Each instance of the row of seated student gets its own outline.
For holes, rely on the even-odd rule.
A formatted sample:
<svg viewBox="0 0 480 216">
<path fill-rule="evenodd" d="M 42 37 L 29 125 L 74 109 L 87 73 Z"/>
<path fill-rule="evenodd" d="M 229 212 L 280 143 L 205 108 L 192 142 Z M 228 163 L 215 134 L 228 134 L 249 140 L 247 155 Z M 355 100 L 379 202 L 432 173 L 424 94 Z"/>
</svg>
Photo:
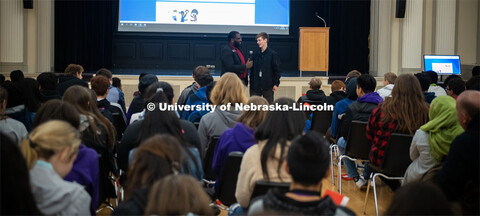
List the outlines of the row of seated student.
<svg viewBox="0 0 480 216">
<path fill-rule="evenodd" d="M 178 172 L 190 174 L 200 180 L 202 175 L 201 158 L 208 147 L 209 141 L 195 145 L 194 140 L 200 140 L 191 137 L 198 136 L 194 126 L 188 122 L 182 124 L 178 114 L 172 111 L 155 111 L 145 112 L 139 120 L 129 126 L 118 148 L 118 165 L 127 172 L 127 181 L 125 188 L 132 196 L 127 195 L 127 200 L 117 208 L 122 209 L 122 205 L 126 205 L 130 202 L 136 204 L 133 194 L 140 194 L 134 197 L 142 199 L 147 196 L 141 189 L 152 187 L 155 179 L 151 181 L 146 180 L 148 175 L 152 175 L 156 178 L 157 174 L 142 173 L 156 168 L 139 170 L 131 169 L 137 166 L 128 165 L 130 160 L 132 164 L 137 164 L 136 156 L 143 146 L 147 139 L 158 134 L 169 134 L 177 141 L 183 155 L 181 160 L 171 162 L 178 168 L 172 169 L 172 173 Z M 237 185 L 236 195 L 241 207 L 245 208 L 249 206 L 249 198 L 256 180 L 262 180 L 291 182 L 291 178 L 285 170 L 281 168 L 282 161 L 284 161 L 292 139 L 301 134 L 305 125 L 304 114 L 292 112 L 273 112 L 267 113 L 264 122 L 259 122 L 254 136 L 258 144 L 254 144 L 247 150 L 244 157 L 251 158 L 242 162 Z M 91 197 L 90 210 L 92 214 L 98 205 L 93 203 L 96 196 L 101 203 L 106 197 L 99 194 L 107 194 L 113 190 L 111 182 L 107 183 L 108 174 L 116 174 L 117 170 L 111 156 L 114 152 L 115 129 L 96 107 L 97 101 L 96 87 L 92 86 L 94 91 L 78 86 L 71 87 L 65 92 L 64 101 L 52 100 L 51 110 L 55 110 L 54 114 L 69 113 L 53 109 L 62 106 L 52 103 L 65 103 L 71 105 L 65 110 L 77 110 L 78 114 L 72 114 L 79 117 L 79 125 L 70 123 L 73 127 L 77 127 L 81 132 L 82 143 L 89 149 L 102 156 L 97 159 L 104 160 L 93 164 L 98 164 L 98 174 L 95 182 L 95 168 L 91 166 L 86 166 L 91 168 L 90 174 L 84 174 L 91 182 L 84 185 Z M 231 86 L 239 87 L 243 85 L 236 75 L 226 73 L 212 89 L 211 97 L 215 105 L 239 102 L 247 102 L 243 88 L 226 88 Z M 459 120 L 467 131 L 460 136 L 470 136 L 478 131 L 478 105 L 468 99 L 478 97 L 475 92 L 468 91 L 459 96 L 457 103 L 465 107 L 462 113 L 463 117 Z M 395 83 L 392 93 L 392 97 L 387 99 L 377 110 L 380 116 L 385 112 L 381 109 L 387 101 L 393 104 L 393 98 L 402 98 L 395 95 L 402 95 L 402 91 L 410 92 L 411 97 L 424 100 L 419 82 L 410 75 L 401 75 Z M 173 102 L 173 91 L 168 83 L 157 82 L 155 75 L 153 81 L 148 90 L 141 94 L 145 99 L 143 109 L 149 102 L 168 104 Z M 206 141 L 215 135 L 222 135 L 225 130 L 234 127 L 236 118 L 231 125 L 226 125 L 224 120 L 216 121 L 226 115 L 217 110 L 210 113 L 211 119 L 200 120 L 200 128 L 208 125 L 205 135 Z M 352 91 L 351 85 L 360 98 L 372 93 L 376 85 L 375 80 L 370 75 L 363 75 L 358 77 L 352 76 L 347 76 L 347 94 Z M 446 160 L 450 166 L 444 166 L 440 173 L 457 172 L 461 176 L 465 176 L 465 170 L 457 169 L 458 160 L 466 159 L 458 156 L 465 152 L 464 148 L 470 150 L 466 153 L 475 154 L 473 143 L 478 143 L 478 139 L 468 139 L 466 146 L 456 151 L 456 155 L 450 160 Z M 452 190 L 453 187 L 445 183 L 453 180 L 444 173 L 442 190 L 450 190 L 454 195 L 448 199 L 457 200 L 464 197 L 460 192 L 464 189 Z M 295 101 L 285 98 L 279 98 L 276 103 L 292 105 Z M 469 184 L 460 183 L 473 187 L 478 184 L 478 179 L 464 178 Z M 129 186 L 134 179 L 139 176 L 146 176 L 140 184 Z M 73 165 L 73 171 L 77 167 L 82 167 L 79 149 L 79 154 Z M 402 78 L 404 83 L 410 85 L 411 90 L 403 90 L 401 82 Z M 373 128 L 383 125 L 375 121 L 370 121 L 369 125 Z M 127 137 L 130 137 L 131 143 L 138 143 L 132 148 L 128 148 Z M 98 188 L 99 193 L 88 191 L 88 187 Z M 347 106 L 344 111 L 350 113 L 353 109 Z M 228 140 L 228 132 L 225 137 L 221 136 L 219 140 Z M 401 123 L 393 121 L 394 129 Z M 373 145 L 382 148 L 381 141 Z M 478 162 L 470 164 L 478 169 Z M 6 97 L 0 101 L 6 105 Z M 67 117 L 60 117 L 56 119 L 67 120 Z M 335 109 L 341 104 L 342 100 L 336 104 Z M 141 215 L 145 208 L 140 206 Z M 221 158 L 216 151 L 215 158 Z M 380 101 L 379 97 L 375 96 L 375 101 Z M 128 130 L 132 131 L 129 136 L 126 135 Z M 154 155 L 163 155 L 156 151 Z M 41 118 L 39 111 L 36 117 Z M 247 129 L 255 129 L 253 125 Z M 142 79 L 150 76 L 145 74 Z M 135 123 L 139 129 L 134 129 Z M 117 214 L 123 214 L 118 209 Z M 473 161 L 478 157 L 471 157 Z M 48 103 L 41 105 L 47 107 Z M 348 100 L 354 101 L 349 96 Z M 265 103 L 259 100 L 259 104 Z M 249 115 L 245 111 L 243 115 Z M 188 130 L 189 126 L 194 130 Z M 378 135 L 373 133 L 372 137 Z M 470 203 L 466 201 L 461 204 Z M 418 128 L 413 129 L 414 133 Z M 140 192 L 134 193 L 137 189 Z M 241 85 L 237 85 L 239 80 Z M 435 103 L 431 104 L 435 107 Z M 392 125 L 391 121 L 388 125 Z"/>
</svg>

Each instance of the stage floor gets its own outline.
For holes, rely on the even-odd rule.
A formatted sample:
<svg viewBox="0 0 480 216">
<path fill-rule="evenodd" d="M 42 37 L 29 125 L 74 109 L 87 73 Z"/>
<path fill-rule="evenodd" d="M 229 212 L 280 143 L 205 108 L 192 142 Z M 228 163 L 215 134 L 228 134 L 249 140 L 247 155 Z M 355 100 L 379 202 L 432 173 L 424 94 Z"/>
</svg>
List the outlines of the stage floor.
<svg viewBox="0 0 480 216">
<path fill-rule="evenodd" d="M 142 73 L 146 73 L 153 74 L 161 76 L 192 76 L 192 70 L 172 69 L 122 69 L 116 68 L 118 69 L 110 69 L 114 75 L 138 75 Z M 326 76 L 326 72 L 320 72 L 302 71 L 302 73 L 299 71 L 281 71 L 281 77 L 307 77 L 322 76 Z M 211 71 L 213 76 L 220 76 L 220 69 L 216 69 Z M 97 71 L 86 71 L 86 73 L 94 73 Z"/>
</svg>

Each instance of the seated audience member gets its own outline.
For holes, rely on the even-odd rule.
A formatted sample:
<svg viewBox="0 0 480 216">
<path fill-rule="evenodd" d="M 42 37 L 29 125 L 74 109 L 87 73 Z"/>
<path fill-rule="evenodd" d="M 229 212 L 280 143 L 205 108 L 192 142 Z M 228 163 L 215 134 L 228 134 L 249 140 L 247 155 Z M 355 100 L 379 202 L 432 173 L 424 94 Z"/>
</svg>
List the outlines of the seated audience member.
<svg viewBox="0 0 480 216">
<path fill-rule="evenodd" d="M 224 166 L 229 153 L 235 151 L 239 151 L 243 153 L 249 148 L 253 145 L 258 143 L 254 136 L 255 130 L 264 120 L 268 111 L 258 110 L 244 110 L 241 116 L 237 119 L 238 123 L 232 128 L 226 130 L 222 135 L 218 141 L 216 146 L 214 155 L 212 165 L 213 170 L 217 176 L 220 176 Z M 264 105 L 268 106 L 269 104 L 265 98 L 258 96 L 253 96 L 248 100 L 247 105 L 260 106 Z M 218 185 L 219 180 L 217 177 L 216 185 Z"/>
<path fill-rule="evenodd" d="M 213 137 L 222 135 L 225 130 L 232 127 L 236 124 L 236 120 L 240 115 L 242 111 L 235 109 L 235 104 L 244 104 L 247 100 L 245 92 L 245 87 L 243 83 L 237 75 L 233 73 L 224 73 L 216 84 L 212 91 L 210 98 L 213 104 L 217 106 L 215 110 L 203 116 L 200 122 L 198 130 L 201 145 L 203 152 L 201 152 L 202 158 L 204 156 Z M 224 111 L 218 107 L 225 105 L 227 109 Z M 230 107 L 226 106 L 230 103 Z"/>
<path fill-rule="evenodd" d="M 447 156 L 442 168 L 438 173 L 437 178 L 438 184 L 445 193 L 448 199 L 452 201 L 460 202 L 462 208 L 463 214 L 470 215 L 479 215 L 479 199 L 480 195 L 479 186 L 480 169 L 479 152 L 480 152 L 479 145 L 480 141 L 479 137 L 480 109 L 480 91 L 469 91 L 462 92 L 457 99 L 456 104 L 458 120 L 465 132 L 455 138 L 452 142 Z"/>
<path fill-rule="evenodd" d="M 458 95 L 460 95 L 463 91 L 467 90 L 465 88 L 465 83 L 461 78 L 457 78 L 455 79 L 451 79 L 447 84 L 446 90 L 448 95 L 454 98 L 455 99 L 457 99 Z"/>
<path fill-rule="evenodd" d="M 144 95 L 145 100 L 144 103 L 144 108 L 142 112 L 134 113 L 131 115 L 130 124 L 131 124 L 138 120 L 143 120 L 145 116 L 146 110 L 147 100 L 152 96 L 157 93 L 157 89 L 159 91 L 163 91 L 167 99 L 169 105 L 173 104 L 174 92 L 172 86 L 168 83 L 166 82 L 160 81 L 152 84 L 145 90 Z M 178 112 L 177 115 L 178 117 Z"/>
<path fill-rule="evenodd" d="M 424 96 L 425 101 L 429 104 L 430 104 L 432 100 L 436 97 L 434 92 L 428 92 L 428 89 L 431 83 L 432 83 L 431 79 L 429 75 L 425 73 L 416 73 L 415 76 L 419 82 Z"/>
<path fill-rule="evenodd" d="M 39 88 L 39 84 L 35 79 L 31 78 L 25 78 L 20 82 L 21 88 L 21 92 L 23 96 L 25 105 L 32 114 L 32 118 L 34 117 L 35 113 L 39 108 L 41 106 L 42 100 L 41 102 L 42 97 Z"/>
<path fill-rule="evenodd" d="M 148 87 L 144 94 L 144 95 L 147 100 L 149 99 L 159 91 L 163 91 L 166 97 L 168 105 L 172 105 L 174 96 L 174 91 L 171 85 L 166 82 L 161 81 L 155 83 Z M 198 149 L 199 153 L 201 150 L 201 146 L 198 134 L 197 129 L 194 124 L 186 120 L 180 119 L 180 125 L 187 142 Z M 131 118 L 131 124 L 138 120 L 143 120 L 145 117 L 146 109 L 144 109 L 143 112 L 133 114 Z M 137 123 L 131 127 L 130 131 L 137 131 L 141 123 Z M 163 102 L 165 101 L 152 102 L 158 105 L 158 102 Z M 145 108 L 148 103 L 149 102 L 145 101 Z M 125 143 L 129 143 L 128 139 Z M 178 113 L 175 113 L 177 116 L 178 118 Z M 137 135 L 137 132 L 133 133 Z"/>
<path fill-rule="evenodd" d="M 396 191 L 392 201 L 385 213 L 385 215 L 453 215 L 452 210 L 446 196 L 438 187 L 433 184 L 425 182 L 417 182 L 415 183 L 411 183 L 404 186 Z"/>
<path fill-rule="evenodd" d="M 52 120 L 38 126 L 29 134 L 28 138 L 23 140 L 21 146 L 21 151 L 26 160 L 27 165 L 30 170 L 30 183 L 37 206 L 42 213 L 46 215 L 86 215 L 91 214 L 89 210 L 91 198 L 82 186 L 76 183 L 68 182 L 62 179 L 69 173 L 76 158 L 81 141 L 79 132 L 67 122 L 56 120 Z"/>
<path fill-rule="evenodd" d="M 102 114 L 112 123 L 116 130 L 116 140 L 121 140 L 121 139 L 126 127 L 126 121 L 124 113 L 120 105 L 116 103 L 112 103 L 106 99 L 109 91 L 110 82 L 105 76 L 97 75 L 91 79 L 91 89 L 96 93 L 97 107 Z"/>
<path fill-rule="evenodd" d="M 370 154 L 370 163 L 376 166 L 381 166 L 384 156 L 385 151 L 390 140 L 392 133 L 401 133 L 413 136 L 418 129 L 423 125 L 427 123 L 429 110 L 422 93 L 421 85 L 416 78 L 410 74 L 402 74 L 396 79 L 394 87 L 392 91 L 392 97 L 388 97 L 385 101 L 374 110 L 370 116 L 366 130 L 367 139 L 372 143 Z M 386 181 L 385 181 L 393 191 L 399 186 L 399 181 Z"/>
<path fill-rule="evenodd" d="M 332 82 L 331 87 L 331 93 L 330 95 L 326 97 L 326 101 L 327 105 L 334 105 L 341 100 L 347 98 L 346 89 L 346 84 L 339 80 L 336 80 Z"/>
<path fill-rule="evenodd" d="M 309 90 L 302 96 L 297 100 L 297 103 L 301 103 L 302 104 L 306 103 L 311 104 L 322 104 L 327 101 L 326 100 L 326 96 L 323 90 L 321 90 L 322 84 L 321 78 L 317 78 L 315 77 L 310 80 L 308 84 L 309 86 Z"/>
<path fill-rule="evenodd" d="M 39 85 L 41 96 L 42 103 L 52 99 L 61 99 L 61 98 L 56 89 L 57 89 L 58 83 L 58 77 L 52 72 L 45 72 L 40 74 L 37 78 Z"/>
<path fill-rule="evenodd" d="M 129 156 L 134 148 L 138 147 L 145 140 L 157 134 L 167 134 L 176 138 L 180 143 L 185 155 L 185 162 L 182 168 L 182 173 L 186 173 L 195 177 L 200 181 L 203 177 L 203 170 L 201 164 L 201 159 L 200 154 L 197 148 L 191 145 L 190 140 L 186 140 L 187 135 L 183 135 L 186 130 L 182 130 L 182 123 L 178 118 L 174 111 L 166 110 L 163 111 L 157 106 L 154 110 L 146 112 L 143 120 L 137 121 L 130 125 L 126 130 L 121 143 L 118 148 L 118 156 L 117 161 L 120 168 L 127 171 Z M 158 105 L 167 106 L 168 104 L 168 100 L 164 90 L 157 87 L 157 84 L 153 84 L 147 88 L 145 95 L 147 98 L 146 104 L 151 103 Z M 192 130 L 195 131 L 194 126 L 191 125 Z"/>
<path fill-rule="evenodd" d="M 466 83 L 466 90 L 475 90 L 480 91 L 480 76 L 474 76 L 470 78 Z"/>
<path fill-rule="evenodd" d="M 457 115 L 457 111 L 455 107 L 455 100 L 449 96 L 443 95 L 435 98 L 430 105 L 429 114 L 429 121 L 417 130 L 413 138 L 410 148 L 410 157 L 412 161 L 405 174 L 403 184 L 421 180 L 429 180 L 425 174 L 440 163 L 448 153 L 450 145 L 454 138 L 461 134 L 463 131 L 458 121 Z"/>
<path fill-rule="evenodd" d="M 134 97 L 131 102 L 126 116 L 128 124 L 130 121 L 131 116 L 135 113 L 142 112 L 145 106 L 145 99 L 143 95 L 146 89 L 152 84 L 158 82 L 158 80 L 157 76 L 150 74 L 145 74 L 144 76 L 140 75 L 138 87 L 140 94 Z"/>
<path fill-rule="evenodd" d="M 158 180 L 168 175 L 175 174 L 179 172 L 182 166 L 182 161 L 184 161 L 184 156 L 180 144 L 177 139 L 169 135 L 154 135 L 143 142 L 135 151 L 132 163 L 129 169 L 125 188 L 125 201 L 122 203 L 114 210 L 113 215 L 143 215 L 148 202 L 148 195 L 151 190 L 152 185 Z"/>
<path fill-rule="evenodd" d="M 327 135 L 334 139 L 336 139 L 339 135 L 341 123 L 340 121 L 349 105 L 357 99 L 356 87 L 357 85 L 357 77 L 353 77 L 348 80 L 346 84 L 346 88 L 347 98 L 344 99 L 336 103 L 334 109 L 332 120 L 329 132 Z"/>
<path fill-rule="evenodd" d="M 383 83 L 384 87 L 380 89 L 377 90 L 377 93 L 385 100 L 386 97 L 390 97 L 393 89 L 395 80 L 397 77 L 398 76 L 394 73 L 390 72 L 384 74 L 384 78 Z"/>
<path fill-rule="evenodd" d="M 358 70 L 354 70 L 350 71 L 349 73 L 347 73 L 345 81 L 346 84 L 350 78 L 357 77 L 357 78 L 362 75 Z"/>
<path fill-rule="evenodd" d="M 96 215 L 96 210 L 99 205 L 98 195 L 99 193 L 99 161 L 97 152 L 93 149 L 86 147 L 83 143 L 79 147 L 77 156 L 73 164 L 71 171 L 64 178 L 66 181 L 75 182 L 83 186 L 89 194 L 91 198 L 91 214 Z M 76 129 L 78 129 L 80 125 L 80 115 L 72 104 L 56 99 L 52 99 L 42 105 L 36 114 L 32 127 L 34 129 L 41 124 L 50 120 L 61 120 L 67 122 Z"/>
<path fill-rule="evenodd" d="M 81 65 L 73 64 L 69 64 L 67 68 L 66 68 L 64 72 L 64 76 L 60 76 L 59 79 L 59 83 L 57 87 L 57 91 L 61 97 L 64 93 L 69 87 L 76 85 L 79 85 L 88 88 L 88 84 L 84 81 L 82 79 L 82 74 L 84 71 L 83 67 Z"/>
<path fill-rule="evenodd" d="M 364 74 L 357 78 L 357 82 L 356 91 L 358 97 L 356 101 L 352 102 L 347 108 L 343 117 L 343 121 L 342 126 L 340 132 L 340 136 L 344 138 L 339 138 L 338 145 L 340 150 L 343 154 L 345 147 L 349 144 L 345 142 L 348 137 L 351 123 L 354 120 L 363 121 L 367 121 L 369 117 L 372 112 L 383 100 L 377 92 L 374 92 L 376 87 L 376 81 L 374 77 L 368 74 Z M 362 176 L 359 175 L 356 166 L 355 162 L 346 159 L 342 162 L 344 162 L 346 166 L 348 176 L 353 178 L 353 180 L 358 188 L 362 188 L 367 182 L 370 176 L 371 170 L 369 166 L 365 163 L 365 168 Z"/>
<path fill-rule="evenodd" d="M 124 113 L 125 112 L 126 112 L 124 95 L 122 91 L 111 84 L 113 83 L 112 76 L 113 76 L 111 71 L 105 68 L 101 68 L 96 72 L 96 76 L 103 76 L 107 78 L 108 78 L 110 84 L 108 89 L 108 93 L 106 98 L 109 102 L 119 104 Z"/>
<path fill-rule="evenodd" d="M 1 196 L 0 213 L 2 215 L 40 215 L 42 214 L 37 207 L 30 185 L 30 179 L 28 169 L 25 161 L 18 147 L 18 143 L 14 142 L 1 131 L 0 132 L 0 168 L 2 179 L 0 192 Z"/>
<path fill-rule="evenodd" d="M 20 70 L 15 70 L 10 72 L 10 78 L 11 82 L 19 82 L 23 80 L 24 78 L 24 73 Z"/>
<path fill-rule="evenodd" d="M 117 77 L 112 77 L 112 86 L 115 87 L 121 91 L 123 95 L 122 83 L 121 85 L 121 79 Z"/>
<path fill-rule="evenodd" d="M 141 95 L 141 92 L 138 90 L 133 93 L 133 97 L 135 97 Z M 149 73 L 141 73 L 139 76 L 139 83 L 140 81 L 141 80 L 143 76 L 147 75 Z"/>
<path fill-rule="evenodd" d="M 472 68 L 472 77 L 475 76 L 480 76 L 480 66 L 476 66 Z"/>
<path fill-rule="evenodd" d="M 181 174 L 179 175 L 169 175 L 159 180 L 153 185 L 150 193 L 149 194 L 148 203 L 145 211 L 145 215 L 213 215 L 213 209 L 209 206 L 210 202 L 210 198 L 205 192 L 200 183 L 190 176 Z"/>
<path fill-rule="evenodd" d="M 80 86 L 72 86 L 64 93 L 63 100 L 73 105 L 80 114 L 80 125 L 79 130 L 81 134 L 83 144 L 95 150 L 99 156 L 99 174 L 100 172 L 99 199 L 101 203 L 108 198 L 116 197 L 115 190 L 110 179 L 110 173 L 117 174 L 117 169 L 113 155 L 113 151 L 115 140 L 115 129 L 108 119 L 103 116 L 99 111 L 96 104 L 96 98 L 94 98 L 90 89 Z"/>
<path fill-rule="evenodd" d="M 452 79 L 460 78 L 460 79 L 462 78 L 458 75 L 456 75 L 452 74 L 452 75 L 447 76 L 444 82 L 443 83 L 443 87 L 446 88 L 449 81 Z"/>
<path fill-rule="evenodd" d="M 427 71 L 423 73 L 425 73 L 429 75 L 431 79 L 432 83 L 430 85 L 428 89 L 428 92 L 434 92 L 436 97 L 443 95 L 447 95 L 444 88 L 440 86 L 439 87 L 437 83 L 438 81 L 438 75 L 436 72 L 432 71 Z"/>
<path fill-rule="evenodd" d="M 194 93 L 190 94 L 186 100 L 185 105 L 194 106 L 205 105 L 210 104 L 208 99 L 207 90 L 209 84 L 213 82 L 213 77 L 208 73 L 200 73 L 194 77 L 197 84 L 198 90 Z M 211 110 L 197 109 L 196 110 L 184 111 L 182 113 L 182 119 L 187 120 L 191 122 L 199 122 L 202 117 Z M 193 92 L 193 90 L 190 91 Z"/>
<path fill-rule="evenodd" d="M 321 197 L 322 185 L 322 180 L 328 176 L 330 167 L 330 160 L 328 143 L 321 134 L 315 131 L 311 131 L 304 136 L 294 139 L 288 151 L 286 162 L 282 168 L 291 176 L 292 180 L 289 191 L 284 193 L 277 189 L 272 189 L 264 196 L 251 204 L 249 210 L 249 215 L 256 215 L 265 212 L 274 212 L 281 215 L 285 214 L 320 215 L 355 215 L 355 213 L 346 207 L 337 206 L 330 196 Z"/>
<path fill-rule="evenodd" d="M 303 113 L 291 110 L 285 111 L 279 111 L 275 110 L 268 113 L 265 120 L 257 129 L 255 133 L 255 137 L 258 141 L 258 143 L 249 148 L 245 153 L 242 160 L 237 183 L 235 195 L 238 202 L 242 208 L 247 208 L 250 202 L 250 198 L 256 182 L 261 180 L 275 182 L 291 182 L 291 177 L 285 170 L 281 168 L 289 148 L 291 140 L 295 137 L 302 134 L 305 118 Z M 273 104 L 292 106 L 296 102 L 288 98 L 279 98 Z"/>
<path fill-rule="evenodd" d="M 196 76 L 205 76 L 206 74 L 210 74 L 210 73 L 209 69 L 204 66 L 197 66 L 193 71 L 192 76 L 194 80 L 194 82 L 190 85 L 185 88 L 181 93 L 177 101 L 177 104 L 180 105 L 185 105 L 187 101 L 187 100 L 190 96 L 191 95 L 197 92 L 199 88 L 199 84 L 196 81 Z"/>
<path fill-rule="evenodd" d="M 28 133 L 26 128 L 24 124 L 21 122 L 11 118 L 5 115 L 5 113 L 7 105 L 8 98 L 8 94 L 7 90 L 0 86 L 0 131 L 10 138 L 14 143 L 19 144 L 22 139 L 26 137 Z"/>
</svg>

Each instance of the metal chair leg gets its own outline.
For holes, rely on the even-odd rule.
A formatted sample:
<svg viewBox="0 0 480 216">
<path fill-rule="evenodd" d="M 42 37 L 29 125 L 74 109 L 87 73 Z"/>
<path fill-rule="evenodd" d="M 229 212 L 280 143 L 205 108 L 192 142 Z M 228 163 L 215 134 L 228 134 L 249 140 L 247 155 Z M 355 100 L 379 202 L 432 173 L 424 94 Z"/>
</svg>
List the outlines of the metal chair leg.
<svg viewBox="0 0 480 216">
<path fill-rule="evenodd" d="M 373 176 L 373 182 L 374 196 L 375 206 L 376 216 L 380 215 L 378 213 L 378 203 L 377 198 L 376 185 L 375 180 L 377 176 L 375 173 Z"/>
<path fill-rule="evenodd" d="M 368 200 L 369 191 L 371 186 L 371 181 L 373 178 L 373 171 L 370 175 L 370 179 L 368 181 L 367 189 L 365 198 L 364 205 L 363 214 L 366 214 L 366 208 Z"/>
<path fill-rule="evenodd" d="M 339 172 L 338 172 L 339 188 L 339 192 L 341 195 L 342 191 L 342 181 L 341 174 L 342 176 L 341 170 L 341 166 L 342 156 L 339 157 L 338 166 Z"/>
<path fill-rule="evenodd" d="M 331 167 L 332 167 L 331 170 L 332 182 L 332 186 L 336 185 L 335 184 L 334 169 L 334 164 L 332 149 L 333 151 L 335 147 L 336 146 L 332 145 L 330 147 L 330 151 Z"/>
</svg>

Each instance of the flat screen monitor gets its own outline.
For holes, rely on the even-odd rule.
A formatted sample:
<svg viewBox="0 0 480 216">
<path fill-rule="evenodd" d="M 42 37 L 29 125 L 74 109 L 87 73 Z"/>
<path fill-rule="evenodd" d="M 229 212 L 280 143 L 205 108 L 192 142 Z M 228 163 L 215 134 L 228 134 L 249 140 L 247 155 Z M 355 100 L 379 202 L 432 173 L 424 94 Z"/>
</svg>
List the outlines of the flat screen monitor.
<svg viewBox="0 0 480 216">
<path fill-rule="evenodd" d="M 442 75 L 459 75 L 461 74 L 460 65 L 460 56 L 458 55 L 424 55 L 424 67 L 425 71 L 434 71 L 439 74 Z"/>
</svg>

